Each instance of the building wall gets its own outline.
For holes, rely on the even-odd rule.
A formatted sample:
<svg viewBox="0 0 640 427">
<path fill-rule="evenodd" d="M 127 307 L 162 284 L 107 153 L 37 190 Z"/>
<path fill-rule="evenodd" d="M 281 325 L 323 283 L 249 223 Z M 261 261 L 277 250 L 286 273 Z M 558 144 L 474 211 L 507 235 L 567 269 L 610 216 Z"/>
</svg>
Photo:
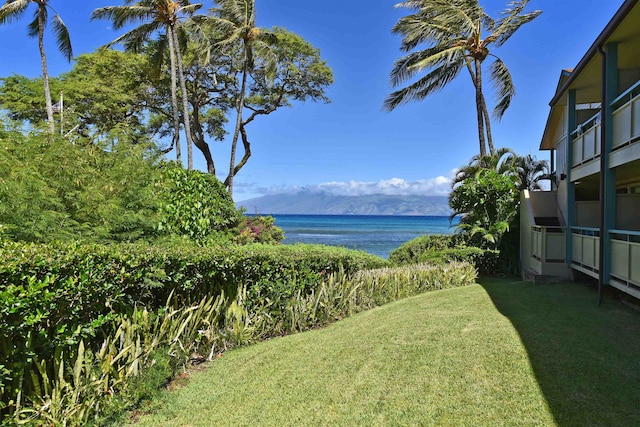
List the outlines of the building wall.
<svg viewBox="0 0 640 427">
<path fill-rule="evenodd" d="M 621 194 L 616 196 L 616 228 L 622 230 L 640 231 L 640 198 L 640 194 Z M 578 201 L 576 204 L 576 226 L 583 227 L 600 228 L 600 210 L 599 201 Z"/>
<path fill-rule="evenodd" d="M 557 207 L 559 212 L 559 216 L 561 224 L 566 225 L 567 223 L 567 212 L 568 208 L 567 197 L 567 180 L 558 180 L 557 197 Z"/>
<path fill-rule="evenodd" d="M 618 229 L 625 230 L 640 231 L 640 194 L 622 194 L 617 196 L 616 217 L 616 228 Z"/>
<path fill-rule="evenodd" d="M 600 210 L 599 201 L 576 201 L 576 226 L 581 227 L 599 228 L 600 224 Z"/>
<path fill-rule="evenodd" d="M 530 197 L 532 212 L 534 217 L 557 217 L 558 213 L 556 197 L 556 193 L 551 191 L 535 191 L 530 193 Z"/>
</svg>

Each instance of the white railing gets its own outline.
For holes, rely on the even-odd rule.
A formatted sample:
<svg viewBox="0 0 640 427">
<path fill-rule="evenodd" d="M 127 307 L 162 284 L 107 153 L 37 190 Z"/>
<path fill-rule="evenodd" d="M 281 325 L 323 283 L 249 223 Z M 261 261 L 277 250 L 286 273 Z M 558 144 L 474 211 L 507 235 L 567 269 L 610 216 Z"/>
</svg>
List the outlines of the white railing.
<svg viewBox="0 0 640 427">
<path fill-rule="evenodd" d="M 571 139 L 573 146 L 573 152 L 572 167 L 578 166 L 596 158 L 600 156 L 600 137 L 601 135 L 600 116 L 599 112 L 577 127 L 578 128 L 571 133 Z"/>
<path fill-rule="evenodd" d="M 612 260 L 611 271 L 611 276 L 628 284 L 640 286 L 640 232 L 620 230 L 610 230 L 611 236 L 611 256 Z"/>
<path fill-rule="evenodd" d="M 539 261 L 545 263 L 550 262 L 561 263 L 565 261 L 565 227 L 550 227 L 533 225 L 531 229 L 532 233 L 532 256 Z"/>
<path fill-rule="evenodd" d="M 571 227 L 572 237 L 572 263 L 578 266 L 594 272 L 597 272 L 599 268 L 599 229 L 595 228 L 579 227 Z"/>
<path fill-rule="evenodd" d="M 611 105 L 613 110 L 613 137 L 612 146 L 614 150 L 640 138 L 640 80 L 638 82 L 615 99 Z"/>
</svg>

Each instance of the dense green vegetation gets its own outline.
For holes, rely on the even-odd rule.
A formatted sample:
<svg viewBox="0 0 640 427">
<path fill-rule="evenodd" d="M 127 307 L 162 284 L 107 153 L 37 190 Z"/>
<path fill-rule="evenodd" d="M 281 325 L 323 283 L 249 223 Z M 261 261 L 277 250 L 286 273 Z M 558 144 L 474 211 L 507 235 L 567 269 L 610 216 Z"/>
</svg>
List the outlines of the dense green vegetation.
<svg viewBox="0 0 640 427">
<path fill-rule="evenodd" d="M 0 251 L 2 269 L 0 275 L 2 303 L 0 307 L 1 355 L 0 399 L 6 423 L 21 421 L 38 424 L 46 420 L 56 423 L 82 424 L 94 417 L 114 416 L 106 408 L 134 406 L 144 395 L 146 370 L 159 363 L 150 373 L 153 385 L 190 361 L 209 359 L 225 349 L 275 336 L 306 330 L 387 302 L 429 290 L 470 285 L 477 275 L 469 264 L 375 269 L 386 265 L 386 261 L 365 253 L 321 246 L 275 246 L 263 245 L 208 247 L 181 244 L 162 248 L 145 244 L 94 245 L 5 243 Z M 119 396 L 112 403 L 113 391 Z"/>
<path fill-rule="evenodd" d="M 396 265 L 409 265 L 418 263 L 445 264 L 454 261 L 463 261 L 472 264 L 481 276 L 495 275 L 501 273 L 499 260 L 500 254 L 499 250 L 478 247 L 471 244 L 466 236 L 456 234 L 452 235 L 427 235 L 419 237 L 407 242 L 391 252 L 389 260 Z"/>
<path fill-rule="evenodd" d="M 154 0 L 133 2 L 96 9 L 90 18 L 109 20 L 115 29 L 129 29 L 106 47 L 121 45 L 125 52 L 103 49 L 76 57 L 72 70 L 57 77 L 49 77 L 43 62 L 44 79 L 31 79 L 17 75 L 0 78 L 0 105 L 10 118 L 36 128 L 46 128 L 49 136 L 58 131 L 69 141 L 80 139 L 109 144 L 156 141 L 166 155 L 174 150 L 177 163 L 182 165 L 181 127 L 186 137 L 187 169 L 193 169 L 194 145 L 204 157 L 207 172 L 216 175 L 216 165 L 209 146 L 210 141 L 223 141 L 227 134 L 226 123 L 234 119 L 228 173 L 223 182 L 229 193 L 233 195 L 233 179 L 251 158 L 250 124 L 296 102 L 314 101 L 329 102 L 324 90 L 333 83 L 332 71 L 321 57 L 319 51 L 301 37 L 281 28 L 256 28 L 254 0 L 223 0 L 205 15 L 196 15 L 203 4 Z M 0 8 L 0 24 L 19 18 L 29 1 L 7 2 Z M 51 110 L 51 94 L 64 94 L 64 105 Z M 48 1 L 38 2 L 38 13 L 45 13 L 50 6 Z M 69 35 L 65 27 L 65 46 L 71 49 Z M 52 21 L 63 24 L 57 13 Z"/>
</svg>

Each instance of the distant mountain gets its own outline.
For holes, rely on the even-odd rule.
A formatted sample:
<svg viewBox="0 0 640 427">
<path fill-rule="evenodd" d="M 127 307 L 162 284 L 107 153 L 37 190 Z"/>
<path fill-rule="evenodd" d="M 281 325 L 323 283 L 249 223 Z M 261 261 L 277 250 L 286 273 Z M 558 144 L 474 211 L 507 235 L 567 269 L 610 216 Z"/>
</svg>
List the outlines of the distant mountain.
<svg viewBox="0 0 640 427">
<path fill-rule="evenodd" d="M 246 208 L 248 213 L 273 214 L 312 214 L 335 215 L 411 215 L 434 216 L 447 216 L 451 214 L 447 198 L 443 196 L 400 196 L 382 195 L 344 196 L 315 191 L 301 191 L 294 193 L 287 193 L 268 195 L 239 202 L 236 206 Z"/>
</svg>

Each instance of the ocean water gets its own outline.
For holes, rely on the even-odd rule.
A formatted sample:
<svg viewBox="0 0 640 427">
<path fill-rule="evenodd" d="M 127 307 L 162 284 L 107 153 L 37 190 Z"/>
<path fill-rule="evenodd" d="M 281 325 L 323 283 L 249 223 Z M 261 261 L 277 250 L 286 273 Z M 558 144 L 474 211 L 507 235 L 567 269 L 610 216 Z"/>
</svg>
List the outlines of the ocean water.
<svg viewBox="0 0 640 427">
<path fill-rule="evenodd" d="M 338 246 L 365 251 L 384 258 L 388 258 L 391 251 L 408 241 L 425 234 L 451 234 L 454 230 L 457 220 L 451 225 L 447 216 L 371 216 L 349 215 L 272 215 L 275 219 L 275 225 L 283 229 L 285 236 L 284 244 L 302 243 Z"/>
</svg>

